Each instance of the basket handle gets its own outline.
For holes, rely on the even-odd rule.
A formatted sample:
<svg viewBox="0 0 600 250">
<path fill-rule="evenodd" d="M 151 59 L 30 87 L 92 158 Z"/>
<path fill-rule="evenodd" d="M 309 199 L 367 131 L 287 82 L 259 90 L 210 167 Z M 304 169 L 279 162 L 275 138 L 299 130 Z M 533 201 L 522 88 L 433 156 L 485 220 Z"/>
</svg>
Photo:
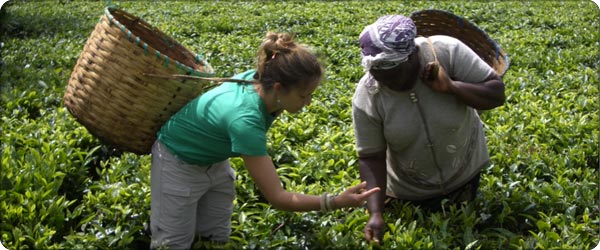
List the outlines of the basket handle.
<svg viewBox="0 0 600 250">
<path fill-rule="evenodd" d="M 433 81 L 437 77 L 439 69 L 439 61 L 438 61 L 436 53 L 432 43 L 429 37 L 426 37 L 426 39 L 431 49 L 434 59 L 434 66 L 433 71 L 429 74 L 428 78 L 430 78 L 427 80 Z"/>
<path fill-rule="evenodd" d="M 428 43 L 430 47 L 434 58 L 434 62 L 437 63 L 438 63 L 438 61 L 437 56 L 432 43 L 429 37 L 426 37 Z"/>
<path fill-rule="evenodd" d="M 143 73 L 143 75 L 152 77 L 156 77 L 166 79 L 171 79 L 176 80 L 181 79 L 196 80 L 213 81 L 222 83 L 225 82 L 248 83 L 247 84 L 251 83 L 255 83 L 255 81 L 239 79 L 229 78 L 223 78 L 203 77 L 177 74 L 169 75 L 162 75 L 147 73 Z"/>
</svg>

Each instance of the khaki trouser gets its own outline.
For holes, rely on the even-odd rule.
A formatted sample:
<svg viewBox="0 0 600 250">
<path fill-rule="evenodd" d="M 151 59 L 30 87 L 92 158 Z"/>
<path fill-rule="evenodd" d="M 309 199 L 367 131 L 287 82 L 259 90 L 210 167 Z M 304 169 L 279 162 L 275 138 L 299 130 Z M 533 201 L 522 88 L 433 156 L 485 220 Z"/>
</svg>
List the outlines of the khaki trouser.
<svg viewBox="0 0 600 250">
<path fill-rule="evenodd" d="M 151 250 L 164 245 L 170 249 L 188 249 L 192 246 L 196 234 L 203 238 L 218 242 L 228 242 L 231 231 L 231 217 L 233 210 L 233 202 L 235 195 L 235 174 L 228 160 L 205 166 L 201 166 L 188 164 L 178 159 L 160 142 L 156 141 L 153 146 L 152 151 L 151 184 Z"/>
</svg>

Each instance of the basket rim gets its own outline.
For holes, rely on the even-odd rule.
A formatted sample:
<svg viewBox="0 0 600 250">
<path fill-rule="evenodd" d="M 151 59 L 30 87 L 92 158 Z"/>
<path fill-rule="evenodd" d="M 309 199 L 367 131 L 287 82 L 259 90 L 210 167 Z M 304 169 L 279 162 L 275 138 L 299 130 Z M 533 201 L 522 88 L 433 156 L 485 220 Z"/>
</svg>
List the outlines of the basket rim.
<svg viewBox="0 0 600 250">
<path fill-rule="evenodd" d="M 215 71 L 209 62 L 205 59 L 203 55 L 191 51 L 170 36 L 164 33 L 153 25 L 152 25 L 141 18 L 130 13 L 120 8 L 113 6 L 105 7 L 104 13 L 111 24 L 116 25 L 122 32 L 126 34 L 128 40 L 146 51 L 151 48 L 155 51 L 154 55 L 158 58 L 164 60 L 167 66 L 169 62 L 174 63 L 175 67 L 184 71 L 189 75 L 204 77 L 211 77 L 215 75 Z M 128 15 L 137 18 L 141 22 L 151 28 L 153 32 L 155 32 L 162 36 L 166 37 L 172 41 L 173 43 L 195 55 L 194 58 L 196 62 L 204 66 L 202 71 L 195 69 L 179 61 L 169 57 L 163 53 L 149 45 L 138 36 L 133 33 L 129 28 L 119 22 L 112 13 L 117 11 L 123 13 L 124 15 Z M 150 53 L 144 53 L 145 57 Z"/>
<path fill-rule="evenodd" d="M 417 16 L 424 14 L 440 14 L 445 15 L 458 20 L 461 24 L 465 24 L 470 28 L 479 33 L 492 45 L 495 51 L 496 55 L 496 60 L 498 60 L 501 56 L 505 64 L 503 71 L 500 77 L 504 76 L 508 70 L 510 66 L 510 61 L 508 55 L 495 40 L 490 37 L 486 32 L 473 23 L 467 19 L 453 13 L 449 11 L 437 9 L 427 9 L 423 10 L 417 11 L 411 14 L 411 19 Z M 417 33 L 418 35 L 418 28 Z"/>
</svg>

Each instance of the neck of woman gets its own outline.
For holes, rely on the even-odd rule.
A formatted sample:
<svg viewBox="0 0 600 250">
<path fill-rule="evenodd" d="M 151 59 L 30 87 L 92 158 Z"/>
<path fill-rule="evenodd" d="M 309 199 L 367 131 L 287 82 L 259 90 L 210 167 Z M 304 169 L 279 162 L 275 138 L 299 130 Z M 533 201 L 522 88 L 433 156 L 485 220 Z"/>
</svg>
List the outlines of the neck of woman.
<svg viewBox="0 0 600 250">
<path fill-rule="evenodd" d="M 276 96 L 275 91 L 266 91 L 263 87 L 261 83 L 256 83 L 255 82 L 254 87 L 256 91 L 259 95 L 263 101 L 266 107 L 268 113 L 275 117 L 281 114 L 283 110 L 282 109 L 277 101 L 277 97 Z"/>
</svg>

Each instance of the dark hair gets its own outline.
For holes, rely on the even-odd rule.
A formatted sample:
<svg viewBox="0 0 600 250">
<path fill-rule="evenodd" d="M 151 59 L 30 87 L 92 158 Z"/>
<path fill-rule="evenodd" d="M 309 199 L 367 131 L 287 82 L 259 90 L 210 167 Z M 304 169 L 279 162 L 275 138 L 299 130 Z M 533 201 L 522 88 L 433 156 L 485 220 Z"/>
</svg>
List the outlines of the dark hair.
<svg viewBox="0 0 600 250">
<path fill-rule="evenodd" d="M 259 81 L 263 86 L 265 90 L 269 90 L 276 81 L 282 84 L 285 89 L 301 87 L 300 84 L 306 84 L 314 82 L 320 82 L 323 76 L 323 68 L 318 58 L 307 46 L 296 44 L 293 39 L 292 35 L 285 33 L 268 32 L 257 53 L 257 71 L 253 78 Z"/>
</svg>

